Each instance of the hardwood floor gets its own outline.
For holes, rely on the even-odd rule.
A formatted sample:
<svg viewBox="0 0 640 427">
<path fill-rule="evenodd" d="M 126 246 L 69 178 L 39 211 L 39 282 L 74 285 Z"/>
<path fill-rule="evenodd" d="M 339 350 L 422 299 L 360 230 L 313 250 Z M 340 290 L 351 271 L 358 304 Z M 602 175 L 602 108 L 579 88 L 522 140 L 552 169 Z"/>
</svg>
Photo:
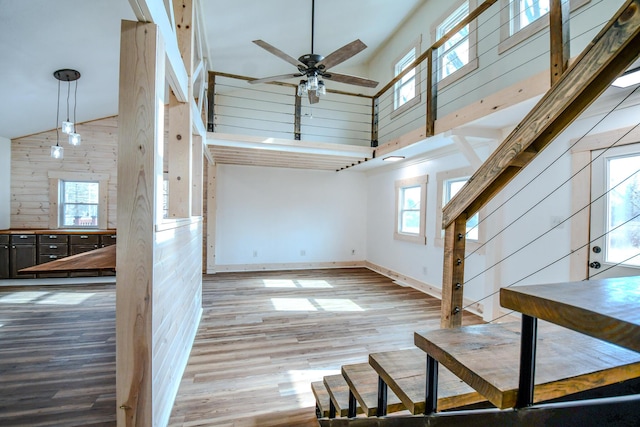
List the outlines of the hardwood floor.
<svg viewBox="0 0 640 427">
<path fill-rule="evenodd" d="M 341 269 L 305 271 L 205 275 L 203 295 L 204 314 L 180 388 L 169 425 L 173 427 L 216 426 L 317 426 L 310 384 L 328 374 L 338 374 L 342 364 L 367 362 L 369 353 L 413 347 L 413 331 L 440 327 L 440 302 L 413 289 L 396 285 L 390 279 L 365 269 Z M 466 324 L 481 323 L 477 316 L 465 316 Z"/>
<path fill-rule="evenodd" d="M 389 279 L 365 269 L 306 271 L 205 275 L 203 286 L 204 314 L 170 420 L 169 426 L 317 426 L 310 383 L 329 373 L 339 373 L 341 364 L 367 362 L 368 353 L 413 347 L 413 331 L 439 327 L 439 301 L 412 289 L 398 286 Z M 115 285 L 107 285 L 0 287 L 0 426 L 115 426 Z M 480 318 L 467 315 L 465 324 L 480 323 Z"/>
</svg>

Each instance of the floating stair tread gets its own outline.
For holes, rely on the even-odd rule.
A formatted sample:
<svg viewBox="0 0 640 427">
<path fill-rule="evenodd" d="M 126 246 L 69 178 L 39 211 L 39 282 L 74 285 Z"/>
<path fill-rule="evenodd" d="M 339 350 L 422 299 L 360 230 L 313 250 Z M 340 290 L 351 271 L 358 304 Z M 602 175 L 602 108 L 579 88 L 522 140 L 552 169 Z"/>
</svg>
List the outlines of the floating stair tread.
<svg viewBox="0 0 640 427">
<path fill-rule="evenodd" d="M 344 417 L 348 415 L 349 393 L 349 386 L 342 374 L 336 374 L 338 375 L 324 376 L 323 381 L 326 389 L 332 402 L 333 402 L 336 409 L 336 416 Z M 363 412 L 362 408 L 358 406 L 357 411 L 359 414 Z"/>
<path fill-rule="evenodd" d="M 311 385 L 312 391 L 315 397 L 318 409 L 320 412 L 320 417 L 329 417 L 330 398 L 326 388 L 323 381 L 318 381 L 316 382 L 312 382 Z"/>
<path fill-rule="evenodd" d="M 369 362 L 374 369 L 383 379 L 388 386 L 400 399 L 408 410 L 413 414 L 423 414 L 425 407 L 426 373 L 426 355 L 422 350 L 415 348 L 405 350 L 393 351 L 370 354 Z M 438 373 L 438 399 L 437 406 L 438 410 L 445 410 L 485 401 L 486 399 L 444 367 L 440 367 Z"/>
<path fill-rule="evenodd" d="M 416 346 L 429 354 L 489 400 L 493 404 L 501 409 L 515 406 L 519 376 L 520 322 L 506 324 L 491 324 L 467 326 L 459 328 L 434 330 L 413 335 Z M 640 354 L 558 326 L 540 321 L 538 329 L 538 339 L 534 396 L 534 401 L 539 402 L 635 378 L 640 377 Z"/>
<path fill-rule="evenodd" d="M 361 364 L 344 365 L 342 368 L 342 373 L 346 381 L 361 407 L 365 415 L 370 416 L 376 416 L 378 403 L 377 399 L 378 395 L 378 374 L 369 363 L 359 363 Z M 387 398 L 387 413 L 397 412 L 406 409 L 401 401 L 392 391 L 388 391 Z"/>
<path fill-rule="evenodd" d="M 560 325 L 565 327 L 640 352 L 640 312 L 637 308 L 640 303 L 640 276 L 635 277 L 625 277 L 547 285 L 529 285 L 501 289 L 500 294 L 501 306 Z"/>
</svg>

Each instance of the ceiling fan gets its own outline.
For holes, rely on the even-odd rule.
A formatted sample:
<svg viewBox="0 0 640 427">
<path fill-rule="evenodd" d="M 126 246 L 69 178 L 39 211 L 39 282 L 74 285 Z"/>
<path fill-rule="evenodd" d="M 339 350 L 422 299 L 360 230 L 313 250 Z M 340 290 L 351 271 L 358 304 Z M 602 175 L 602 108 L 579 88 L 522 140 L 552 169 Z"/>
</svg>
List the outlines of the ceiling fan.
<svg viewBox="0 0 640 427">
<path fill-rule="evenodd" d="M 337 65 L 356 55 L 367 47 L 362 41 L 358 39 L 342 47 L 325 57 L 314 53 L 314 32 L 315 10 L 315 0 L 312 0 L 311 39 L 311 53 L 303 55 L 296 59 L 285 53 L 277 48 L 262 40 L 254 40 L 253 43 L 282 59 L 297 67 L 298 72 L 252 80 L 248 83 L 256 84 L 301 77 L 306 77 L 306 80 L 301 80 L 298 89 L 298 95 L 307 94 L 311 104 L 319 102 L 319 97 L 327 92 L 321 78 L 343 83 L 372 88 L 377 86 L 379 82 L 359 77 L 331 72 L 327 70 Z"/>
</svg>

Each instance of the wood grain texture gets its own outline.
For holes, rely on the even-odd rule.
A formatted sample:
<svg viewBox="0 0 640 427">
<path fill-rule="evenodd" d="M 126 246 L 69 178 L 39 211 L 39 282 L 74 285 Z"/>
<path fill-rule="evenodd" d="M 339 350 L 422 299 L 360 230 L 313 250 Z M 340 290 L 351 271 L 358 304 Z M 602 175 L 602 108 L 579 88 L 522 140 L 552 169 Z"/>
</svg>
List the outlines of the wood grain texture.
<svg viewBox="0 0 640 427">
<path fill-rule="evenodd" d="M 164 52 L 160 49 L 159 34 L 155 25 L 128 21 L 123 21 L 121 31 L 118 152 L 118 220 L 117 264 L 119 268 L 117 279 L 117 348 L 116 362 L 117 370 L 117 418 L 119 426 L 154 426 L 152 369 L 153 347 L 153 298 L 155 185 L 157 130 L 161 115 L 158 109 L 158 94 L 164 92 L 164 78 L 158 78 L 164 71 Z"/>
<path fill-rule="evenodd" d="M 400 399 L 411 413 L 417 415 L 424 413 L 425 405 L 426 375 L 426 354 L 418 348 L 413 348 L 404 350 L 376 353 L 369 355 L 369 363 L 382 378 L 388 386 Z M 482 396 L 443 366 L 440 366 L 438 376 L 438 400 L 437 407 L 438 411 L 450 409 L 470 404 L 486 401 Z"/>
<path fill-rule="evenodd" d="M 522 160 L 518 156 L 532 146 L 536 152 L 541 151 L 604 91 L 614 79 L 637 58 L 637 47 L 640 42 L 640 0 L 628 0 L 570 67 L 560 80 L 555 84 L 456 195 L 443 209 L 443 228 L 445 228 L 464 212 L 470 217 L 483 206 L 521 170 Z"/>
<path fill-rule="evenodd" d="M 11 140 L 11 224 L 12 228 L 45 229 L 58 227 L 57 221 L 50 222 L 50 218 L 57 218 L 57 215 L 50 215 L 50 211 L 57 212 L 58 191 L 50 192 L 49 172 L 76 174 L 92 174 L 105 175 L 109 177 L 106 194 L 101 195 L 108 200 L 106 221 L 107 227 L 116 228 L 117 178 L 117 141 L 118 125 L 116 116 L 78 124 L 77 129 L 83 139 L 81 146 L 66 147 L 63 160 L 55 160 L 50 157 L 50 146 L 56 144 L 56 129 Z"/>
<path fill-rule="evenodd" d="M 462 319 L 464 272 L 465 248 L 466 240 L 465 236 L 466 232 L 466 214 L 461 214 L 456 220 L 446 228 L 444 240 L 443 282 L 442 291 L 441 322 L 441 327 L 446 328 L 459 327 L 462 323 Z"/>
<path fill-rule="evenodd" d="M 637 308 L 640 304 L 640 276 L 543 285 L 530 285 L 500 289 L 500 304 L 506 308 L 548 321 L 573 330 L 640 352 L 640 312 Z"/>
<path fill-rule="evenodd" d="M 438 330 L 415 334 L 415 344 L 429 354 L 485 397 L 498 408 L 509 408 L 515 405 L 518 386 L 520 339 L 520 322 L 515 323 L 478 325 L 444 330 Z M 540 402 L 611 384 L 640 376 L 640 354 L 546 322 L 539 322 L 534 401 Z"/>
<path fill-rule="evenodd" d="M 170 427 L 205 426 L 317 426 L 314 407 L 316 403 L 309 383 L 322 380 L 324 376 L 340 374 L 341 365 L 367 363 L 369 354 L 413 347 L 413 331 L 439 327 L 439 301 L 412 288 L 398 286 L 390 279 L 365 268 L 241 273 L 220 273 L 203 278 L 203 315 L 190 358 L 169 423 Z M 481 323 L 480 317 L 465 314 L 465 323 Z"/>
<path fill-rule="evenodd" d="M 316 381 L 311 383 L 311 388 L 314 395 L 316 401 L 316 405 L 319 412 L 319 417 L 328 417 L 330 409 L 330 398 L 323 381 Z"/>
<path fill-rule="evenodd" d="M 375 416 L 377 412 L 378 404 L 377 400 L 378 396 L 378 374 L 369 363 L 361 363 L 357 364 L 343 365 L 341 369 L 342 375 L 346 381 L 350 390 L 352 391 L 363 413 L 367 416 Z M 387 396 L 387 413 L 391 413 L 401 411 L 405 409 L 404 405 L 391 389 Z"/>
<path fill-rule="evenodd" d="M 328 394 L 336 409 L 336 417 L 345 417 L 348 415 L 349 401 L 349 386 L 342 374 L 337 374 L 335 375 L 325 376 L 323 379 L 323 383 L 328 393 Z M 356 413 L 363 413 L 363 408 L 358 405 L 356 409 Z"/>
<path fill-rule="evenodd" d="M 25 273 L 32 272 L 36 273 L 49 272 L 69 272 L 103 270 L 109 270 L 114 271 L 116 267 L 116 245 L 112 245 L 60 259 L 20 270 Z"/>
</svg>

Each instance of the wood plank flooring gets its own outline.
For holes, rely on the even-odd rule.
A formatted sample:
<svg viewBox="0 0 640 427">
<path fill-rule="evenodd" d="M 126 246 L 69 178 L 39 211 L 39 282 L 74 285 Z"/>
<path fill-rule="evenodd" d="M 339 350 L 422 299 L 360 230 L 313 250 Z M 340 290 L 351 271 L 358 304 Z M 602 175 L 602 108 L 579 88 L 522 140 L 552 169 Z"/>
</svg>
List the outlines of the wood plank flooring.
<svg viewBox="0 0 640 427">
<path fill-rule="evenodd" d="M 440 327 L 440 301 L 415 290 L 396 285 L 390 279 L 365 269 L 337 269 L 308 271 L 220 274 L 205 277 L 203 283 L 203 305 L 205 310 L 169 424 L 173 427 L 214 426 L 316 426 L 314 399 L 309 383 L 330 374 L 339 374 L 341 365 L 366 362 L 370 353 L 414 347 L 412 334 L 418 330 Z M 465 317 L 465 324 L 482 323 L 478 317 L 469 315 Z"/>
<path fill-rule="evenodd" d="M 414 290 L 393 284 L 391 280 L 365 269 L 303 271 L 205 275 L 203 286 L 204 315 L 171 417 L 170 426 L 317 426 L 310 383 L 332 373 L 339 373 L 342 364 L 367 362 L 369 353 L 413 347 L 413 331 L 439 327 L 439 301 Z M 0 287 L 0 426 L 115 426 L 115 286 L 111 284 L 93 285 Z M 466 324 L 481 323 L 478 317 L 466 316 Z"/>
</svg>

